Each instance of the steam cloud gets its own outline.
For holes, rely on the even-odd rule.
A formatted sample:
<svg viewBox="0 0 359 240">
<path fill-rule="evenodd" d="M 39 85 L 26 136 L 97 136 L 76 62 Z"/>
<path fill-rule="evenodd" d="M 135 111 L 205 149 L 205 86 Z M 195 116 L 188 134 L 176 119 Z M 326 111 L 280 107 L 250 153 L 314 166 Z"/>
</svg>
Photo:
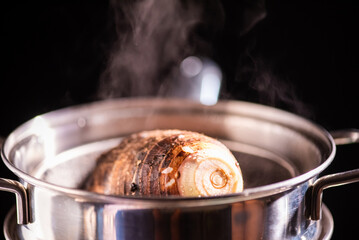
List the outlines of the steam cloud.
<svg viewBox="0 0 359 240">
<path fill-rule="evenodd" d="M 186 2 L 177 0 L 113 0 L 110 2 L 114 15 L 117 34 L 117 39 L 113 47 L 107 68 L 102 76 L 100 87 L 100 97 L 105 98 L 129 96 L 139 96 L 158 95 L 160 86 L 164 86 L 166 79 L 169 79 L 176 65 L 193 51 L 190 40 L 191 33 L 199 22 L 201 17 L 201 8 L 197 6 L 191 1 Z"/>
<path fill-rule="evenodd" d="M 257 73 L 255 77 L 250 83 L 250 87 L 257 91 L 259 96 L 259 102 L 265 104 L 276 107 L 282 108 L 301 115 L 309 117 L 311 115 L 310 111 L 306 105 L 300 100 L 296 93 L 294 86 L 287 82 L 282 81 L 276 76 L 272 73 L 270 69 L 264 69 Z"/>
<path fill-rule="evenodd" d="M 245 100 L 252 101 L 282 109 L 310 118 L 313 117 L 313 112 L 299 97 L 294 85 L 289 80 L 279 76 L 274 73 L 274 60 L 271 64 L 263 57 L 253 55 L 249 52 L 247 52 L 240 62 L 244 61 L 247 63 L 241 63 L 239 66 L 236 79 L 240 84 L 241 91 L 240 95 L 244 96 Z"/>
<path fill-rule="evenodd" d="M 171 88 L 177 73 L 177 68 L 185 57 L 201 52 L 201 48 L 211 48 L 211 43 L 207 43 L 207 39 L 201 39 L 196 32 L 199 26 L 206 26 L 204 31 L 207 36 L 210 28 L 212 32 L 208 35 L 224 28 L 225 22 L 233 21 L 233 17 L 237 18 L 237 14 L 243 14 L 242 23 L 239 23 L 241 37 L 266 16 L 264 0 L 239 1 L 239 7 L 233 10 L 230 5 L 223 7 L 234 11 L 236 16 L 227 15 L 223 12 L 222 5 L 229 4 L 218 0 L 110 0 L 110 9 L 113 15 L 116 33 L 116 39 L 112 47 L 107 66 L 101 78 L 99 89 L 99 98 L 105 98 L 147 96 L 166 96 L 166 91 Z M 254 39 L 248 47 L 243 47 L 244 51 L 238 55 L 238 66 L 235 79 L 227 79 L 236 82 L 233 88 L 221 94 L 227 98 L 236 98 L 248 101 L 253 101 L 285 109 L 306 116 L 312 115 L 307 106 L 302 103 L 296 95 L 294 88 L 289 82 L 285 82 L 274 74 L 270 64 L 259 57 L 253 57 L 252 52 Z M 228 31 L 236 31 L 231 27 Z M 220 66 L 225 63 L 218 62 Z"/>
</svg>

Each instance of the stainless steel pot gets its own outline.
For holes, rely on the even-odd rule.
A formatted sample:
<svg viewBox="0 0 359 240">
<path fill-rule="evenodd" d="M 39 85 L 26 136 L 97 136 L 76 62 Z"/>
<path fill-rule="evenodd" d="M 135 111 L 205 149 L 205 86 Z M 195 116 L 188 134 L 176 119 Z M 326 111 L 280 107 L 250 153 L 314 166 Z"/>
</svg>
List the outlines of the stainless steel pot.
<svg viewBox="0 0 359 240">
<path fill-rule="evenodd" d="M 21 239 L 228 239 L 319 239 L 323 222 L 321 218 L 321 203 L 322 189 L 359 180 L 359 169 L 318 178 L 319 174 L 330 164 L 335 155 L 336 145 L 331 135 L 322 128 L 311 122 L 293 114 L 269 107 L 246 102 L 230 101 L 223 101 L 213 106 L 206 106 L 196 103 L 182 100 L 158 99 L 124 99 L 99 102 L 67 108 L 38 116 L 19 127 L 8 136 L 3 146 L 2 157 L 7 167 L 20 178 L 20 182 L 0 178 L 0 189 L 13 192 L 17 195 L 17 232 Z M 168 128 L 185 129 L 204 133 L 217 138 L 227 145 L 237 157 L 244 176 L 245 189 L 242 193 L 217 197 L 191 198 L 144 198 L 105 196 L 84 191 L 79 188 L 94 165 L 96 156 L 120 142 L 122 136 L 143 130 Z M 359 142 L 359 130 L 338 131 L 333 135 L 338 143 Z"/>
</svg>

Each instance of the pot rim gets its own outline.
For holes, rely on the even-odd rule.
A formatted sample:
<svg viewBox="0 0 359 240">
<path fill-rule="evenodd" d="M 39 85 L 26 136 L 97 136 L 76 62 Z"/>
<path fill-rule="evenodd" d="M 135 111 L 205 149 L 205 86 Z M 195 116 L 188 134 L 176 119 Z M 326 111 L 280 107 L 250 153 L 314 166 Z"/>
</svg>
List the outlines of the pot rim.
<svg viewBox="0 0 359 240">
<path fill-rule="evenodd" d="M 199 207 L 204 206 L 226 204 L 236 202 L 251 200 L 278 194 L 294 188 L 294 187 L 306 182 L 311 179 L 318 177 L 319 174 L 330 165 L 334 158 L 336 151 L 336 145 L 332 137 L 329 132 L 319 125 L 309 120 L 295 114 L 279 109 L 272 107 L 250 102 L 230 100 L 222 100 L 218 103 L 232 103 L 232 102 L 249 105 L 259 106 L 263 108 L 270 109 L 279 113 L 290 115 L 305 122 L 320 131 L 326 138 L 330 144 L 331 150 L 329 155 L 321 164 L 307 172 L 286 180 L 258 187 L 244 189 L 242 192 L 217 196 L 199 197 L 180 197 L 176 196 L 156 197 L 117 196 L 100 194 L 74 188 L 64 187 L 41 180 L 17 168 L 7 157 L 5 151 L 6 145 L 11 134 L 19 129 L 33 120 L 32 118 L 18 127 L 5 139 L 1 152 L 1 156 L 5 165 L 20 179 L 24 181 L 24 185 L 30 184 L 35 187 L 40 187 L 49 190 L 59 192 L 72 197 L 77 201 L 82 202 L 94 202 L 108 204 L 124 204 L 130 201 L 134 208 L 151 208 L 158 207 L 160 203 L 161 208 L 178 207 Z M 55 110 L 38 116 L 60 113 L 62 112 L 76 109 L 90 105 L 87 103 Z M 105 104 L 109 102 L 116 102 L 145 100 L 143 98 L 137 99 L 117 99 L 98 101 L 89 104 Z M 160 99 L 153 99 L 156 101 Z"/>
</svg>

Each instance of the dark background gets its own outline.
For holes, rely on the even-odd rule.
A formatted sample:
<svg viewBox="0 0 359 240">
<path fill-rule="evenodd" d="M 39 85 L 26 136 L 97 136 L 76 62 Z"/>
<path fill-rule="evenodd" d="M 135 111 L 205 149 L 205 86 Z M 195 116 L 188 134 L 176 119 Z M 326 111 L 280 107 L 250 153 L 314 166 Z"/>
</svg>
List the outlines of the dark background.
<svg viewBox="0 0 359 240">
<path fill-rule="evenodd" d="M 352 128 L 359 128 L 359 91 L 357 86 L 359 79 L 359 40 L 358 36 L 359 22 L 359 3 L 355 1 L 289 1 L 267 0 L 265 3 L 267 16 L 244 36 L 239 35 L 242 25 L 243 6 L 248 7 L 245 1 L 241 1 L 239 6 L 227 1 L 222 2 L 226 15 L 225 23 L 218 36 L 207 37 L 213 42 L 213 50 L 209 55 L 224 69 L 225 81 L 222 91 L 222 98 L 251 101 L 270 105 L 290 111 L 308 118 L 329 130 Z M 17 2 L 1 7 L 1 55 L 2 63 L 0 83 L 0 136 L 5 137 L 18 126 L 36 115 L 64 107 L 97 100 L 98 80 L 106 65 L 106 61 L 111 44 L 114 39 L 113 26 L 106 1 L 73 1 L 72 3 L 56 2 L 37 4 L 33 2 L 25 4 Z M 333 215 L 335 223 L 333 239 L 350 239 L 357 234 L 357 217 L 359 213 L 359 183 L 324 191 L 324 200 Z M 339 146 L 335 160 L 324 173 L 329 173 L 358 168 L 359 145 Z M 1 222 L 15 201 L 13 194 L 0 192 L 1 201 L 0 214 Z M 0 167 L 0 177 L 16 179 L 1 162 Z"/>
</svg>

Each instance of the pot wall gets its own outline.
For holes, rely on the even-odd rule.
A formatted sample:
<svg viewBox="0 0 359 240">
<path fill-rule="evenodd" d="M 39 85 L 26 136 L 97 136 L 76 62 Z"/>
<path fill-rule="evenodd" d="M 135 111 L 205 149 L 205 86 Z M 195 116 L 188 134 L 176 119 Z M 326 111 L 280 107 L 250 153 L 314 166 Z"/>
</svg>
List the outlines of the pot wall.
<svg viewBox="0 0 359 240">
<path fill-rule="evenodd" d="M 304 196 L 309 183 L 304 183 L 290 190 L 264 198 L 242 201 L 231 198 L 230 203 L 222 203 L 218 200 L 210 206 L 204 201 L 212 201 L 208 199 L 202 201 L 202 206 L 195 206 L 192 201 L 188 207 L 176 207 L 176 203 L 169 207 L 163 207 L 160 201 L 154 204 L 158 207 L 148 207 L 142 200 L 128 199 L 120 200 L 116 203 L 93 202 L 86 199 L 74 198 L 73 196 L 28 185 L 31 207 L 31 215 L 32 223 L 23 228 L 18 228 L 25 239 L 33 239 L 35 235 L 40 240 L 65 239 L 136 239 L 140 240 L 165 239 L 215 239 L 220 240 L 241 239 L 245 240 L 252 239 L 299 239 L 304 236 L 308 239 L 316 239 L 321 230 L 317 227 L 320 222 L 307 221 L 304 215 Z"/>
</svg>

